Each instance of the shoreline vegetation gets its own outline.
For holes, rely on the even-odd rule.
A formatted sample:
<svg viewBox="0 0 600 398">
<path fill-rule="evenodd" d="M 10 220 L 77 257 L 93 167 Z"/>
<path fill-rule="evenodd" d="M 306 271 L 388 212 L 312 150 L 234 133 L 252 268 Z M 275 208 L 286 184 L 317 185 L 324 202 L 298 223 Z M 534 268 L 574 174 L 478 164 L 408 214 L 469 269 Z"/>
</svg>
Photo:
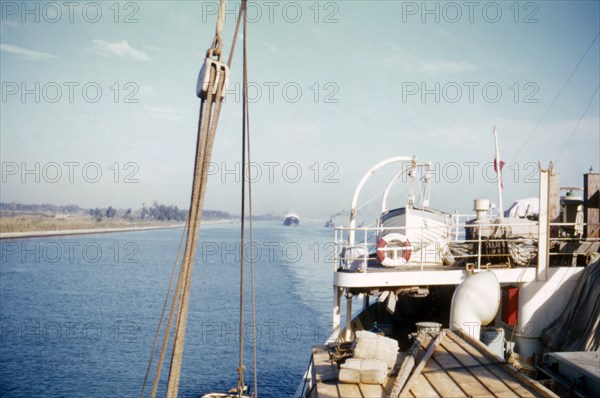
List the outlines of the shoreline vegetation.
<svg viewBox="0 0 600 398">
<path fill-rule="evenodd" d="M 184 227 L 187 216 L 187 210 L 171 205 L 165 205 L 155 201 L 150 205 L 142 204 L 142 208 L 137 210 L 128 209 L 104 208 L 85 209 L 75 205 L 60 206 L 48 204 L 36 204 L 0 203 L 0 239 L 11 239 L 39 237 L 73 235 L 137 231 L 156 229 L 179 228 Z M 202 224 L 218 224 L 235 222 L 236 217 L 227 212 L 216 210 L 208 210 L 204 209 Z M 281 215 L 271 213 L 252 217 L 257 221 L 281 220 Z"/>
<path fill-rule="evenodd" d="M 103 208 L 92 208 L 86 209 L 74 204 L 64 205 L 42 204 L 0 203 L 0 239 L 10 239 L 88 234 L 109 233 L 183 227 L 187 216 L 187 210 L 153 201 L 149 206 L 144 203 L 140 209 L 120 209 L 110 206 Z M 233 218 L 229 213 L 219 211 L 205 210 L 203 223 L 228 222 Z"/>
<path fill-rule="evenodd" d="M 157 229 L 182 228 L 186 223 L 179 221 L 173 221 L 106 219 L 99 221 L 87 215 L 60 215 L 52 216 L 37 214 L 26 214 L 12 215 L 0 214 L 0 239 L 11 239 L 56 236 L 91 234 L 149 230 Z M 204 220 L 203 224 L 229 223 L 233 220 L 225 219 L 223 220 Z"/>
</svg>

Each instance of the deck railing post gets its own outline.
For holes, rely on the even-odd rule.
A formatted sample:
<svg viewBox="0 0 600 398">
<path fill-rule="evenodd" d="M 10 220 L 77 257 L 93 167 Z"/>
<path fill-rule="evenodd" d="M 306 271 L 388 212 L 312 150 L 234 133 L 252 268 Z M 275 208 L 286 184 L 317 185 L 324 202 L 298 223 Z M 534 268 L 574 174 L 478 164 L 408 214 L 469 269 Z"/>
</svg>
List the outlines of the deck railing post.
<svg viewBox="0 0 600 398">
<path fill-rule="evenodd" d="M 334 249 L 333 268 L 333 272 L 335 272 L 341 261 L 340 256 L 340 244 L 338 238 L 338 230 L 334 228 Z"/>
<path fill-rule="evenodd" d="M 481 265 L 481 244 L 482 246 L 481 237 L 481 226 L 479 226 L 478 230 L 477 228 L 478 242 L 477 261 L 477 268 L 479 272 Z"/>
<path fill-rule="evenodd" d="M 420 250 L 420 261 L 421 271 L 423 271 L 423 252 L 424 250 L 423 243 L 424 232 L 423 225 L 421 225 L 420 244 L 421 245 Z"/>
<path fill-rule="evenodd" d="M 341 313 L 340 309 L 342 289 L 337 286 L 334 286 L 334 298 L 332 319 L 333 327 L 332 336 L 335 340 L 339 337 L 339 333 L 341 321 Z"/>
<path fill-rule="evenodd" d="M 346 293 L 347 304 L 346 302 L 346 321 L 345 330 L 344 341 L 351 341 L 352 339 L 353 332 L 352 327 L 352 295 L 348 290 Z"/>
<path fill-rule="evenodd" d="M 455 218 L 454 222 L 455 226 L 455 236 L 454 240 L 458 240 L 459 233 L 459 229 L 460 217 L 458 212 L 456 209 L 455 214 Z"/>
<path fill-rule="evenodd" d="M 547 269 L 549 257 L 548 244 L 549 246 L 549 201 L 550 179 L 551 169 L 546 170 L 542 169 L 540 170 L 539 195 L 539 208 L 538 231 L 538 261 L 536 277 L 537 281 L 545 281 L 547 278 Z"/>
<path fill-rule="evenodd" d="M 366 228 L 364 231 L 364 236 L 363 243 L 364 247 L 363 262 L 363 273 L 367 273 L 368 261 L 369 256 L 368 253 L 368 232 Z"/>
</svg>

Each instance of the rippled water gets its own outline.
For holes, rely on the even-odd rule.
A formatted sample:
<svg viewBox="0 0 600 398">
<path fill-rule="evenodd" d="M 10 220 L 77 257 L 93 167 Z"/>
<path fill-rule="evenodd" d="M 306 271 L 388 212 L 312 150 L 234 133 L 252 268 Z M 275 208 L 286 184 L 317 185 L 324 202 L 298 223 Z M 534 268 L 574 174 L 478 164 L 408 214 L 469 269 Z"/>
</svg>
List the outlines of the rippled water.
<svg viewBox="0 0 600 398">
<path fill-rule="evenodd" d="M 0 396 L 139 396 L 169 277 L 181 234 L 181 229 L 149 231 L 39 239 L 3 240 L 0 244 Z M 331 296 L 331 245 L 332 231 L 317 225 L 303 225 L 296 229 L 269 223 L 256 223 L 255 230 L 257 323 L 258 327 L 258 373 L 259 395 L 263 397 L 289 396 L 294 393 L 310 359 L 310 346 L 323 342 L 329 331 Z M 194 273 L 179 396 L 194 397 L 211 390 L 223 391 L 235 386 L 237 379 L 239 307 L 239 224 L 202 226 L 200 248 Z M 247 383 L 252 383 L 251 318 L 246 310 L 244 348 Z M 166 371 L 160 386 L 165 387 Z"/>
</svg>

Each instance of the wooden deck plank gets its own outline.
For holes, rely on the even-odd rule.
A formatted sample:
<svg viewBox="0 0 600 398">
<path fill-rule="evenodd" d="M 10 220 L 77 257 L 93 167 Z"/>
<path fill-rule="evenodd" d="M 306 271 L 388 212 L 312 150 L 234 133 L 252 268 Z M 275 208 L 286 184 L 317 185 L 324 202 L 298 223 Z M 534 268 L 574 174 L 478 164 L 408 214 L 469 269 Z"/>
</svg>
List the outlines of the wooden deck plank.
<svg viewBox="0 0 600 398">
<path fill-rule="evenodd" d="M 340 398 L 338 387 L 338 381 L 324 381 L 318 382 L 317 387 L 317 398 Z"/>
<path fill-rule="evenodd" d="M 503 366 L 488 366 L 488 370 L 510 388 L 515 394 L 517 396 L 524 398 L 529 398 L 539 396 L 534 389 L 519 381 Z M 469 343 L 460 345 L 467 352 L 473 355 L 478 355 L 479 351 Z M 487 355 L 479 355 L 478 358 L 484 364 L 489 365 L 494 363 L 494 360 Z M 457 340 L 462 338 L 461 337 L 454 335 Z"/>
<path fill-rule="evenodd" d="M 430 360 L 426 365 L 421 374 L 425 379 L 437 395 L 443 397 L 467 397 L 467 395 L 460 389 L 452 378 L 434 361 Z M 434 336 L 432 333 L 427 333 L 423 340 L 421 349 L 417 358 L 417 362 L 420 362 L 423 358 L 426 347 Z M 433 374 L 433 377 L 428 377 L 425 373 Z M 411 393 L 415 394 L 412 390 L 414 390 L 411 388 Z"/>
<path fill-rule="evenodd" d="M 452 355 L 445 350 L 441 350 L 436 352 L 433 358 L 450 377 L 467 395 L 477 397 L 486 397 L 493 396 L 491 392 L 465 369 L 462 366 Z"/>
<path fill-rule="evenodd" d="M 364 397 L 358 385 L 354 384 L 339 383 L 337 384 L 339 397 L 347 398 L 364 398 Z"/>
<path fill-rule="evenodd" d="M 420 374 L 415 382 L 411 387 L 409 393 L 416 397 L 427 397 L 436 398 L 440 396 L 438 394 L 435 390 L 424 376 L 423 374 Z"/>
<path fill-rule="evenodd" d="M 383 388 L 383 386 L 378 384 L 377 385 L 373 384 L 358 384 L 359 388 L 361 392 L 364 397 L 373 398 L 387 398 L 388 395 Z"/>
<path fill-rule="evenodd" d="M 532 391 L 533 395 L 536 396 L 554 398 L 559 398 L 557 395 L 542 385 L 541 383 L 530 378 L 523 373 L 516 371 L 513 367 L 506 365 L 503 369 L 523 386 Z M 469 344 L 483 355 L 488 357 L 497 358 L 496 354 L 492 354 L 482 342 L 472 339 L 460 330 L 456 332 L 469 342 Z"/>
<path fill-rule="evenodd" d="M 543 389 L 536 389 L 531 380 L 513 372 L 503 359 L 492 354 L 480 343 L 458 333 L 448 332 L 449 334 L 439 345 L 432 357 L 427 363 L 406 396 L 423 397 L 516 397 L 556 396 Z M 315 346 L 313 350 L 313 364 L 316 386 L 315 395 L 321 398 L 364 398 L 368 397 L 383 398 L 389 397 L 396 378 L 391 376 L 381 385 L 347 384 L 338 382 L 337 378 L 339 371 L 336 366 L 330 363 L 328 350 L 323 346 Z M 431 334 L 422 341 L 422 346 L 426 347 L 431 339 Z M 424 350 L 420 351 L 417 362 L 422 358 Z"/>
<path fill-rule="evenodd" d="M 454 358 L 464 366 L 469 367 L 468 371 L 481 383 L 496 397 L 514 397 L 518 395 L 511 389 L 500 379 L 488 369 L 482 366 L 481 359 L 482 355 L 475 355 L 471 352 L 467 352 L 464 346 L 469 345 L 465 340 L 459 339 L 447 338 L 441 344 L 443 349 L 450 353 Z"/>
<path fill-rule="evenodd" d="M 410 390 L 412 386 L 417 380 L 429 360 L 435 352 L 436 352 L 441 341 L 444 337 L 446 332 L 442 330 L 434 339 L 432 335 L 430 338 L 423 356 L 413 370 L 412 373 L 406 381 L 400 392 L 400 395 L 403 396 L 407 395 Z"/>
<path fill-rule="evenodd" d="M 430 360 L 422 373 L 422 374 L 439 396 L 446 397 L 468 397 L 464 392 L 456 383 L 441 367 L 436 361 Z M 435 353 L 434 358 L 435 360 Z"/>
<path fill-rule="evenodd" d="M 328 351 L 326 350 L 324 346 L 315 346 L 312 348 L 313 360 L 313 366 L 314 380 L 319 381 L 333 380 L 337 380 L 339 374 L 339 370 L 336 366 L 331 363 Z"/>
</svg>

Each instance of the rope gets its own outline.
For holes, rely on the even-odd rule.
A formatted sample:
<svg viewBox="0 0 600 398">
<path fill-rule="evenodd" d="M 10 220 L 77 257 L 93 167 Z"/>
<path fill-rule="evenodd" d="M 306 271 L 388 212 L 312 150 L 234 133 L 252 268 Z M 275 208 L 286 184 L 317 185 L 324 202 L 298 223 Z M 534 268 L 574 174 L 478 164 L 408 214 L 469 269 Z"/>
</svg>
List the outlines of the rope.
<svg viewBox="0 0 600 398">
<path fill-rule="evenodd" d="M 211 47 L 207 52 L 206 58 L 216 56 L 220 62 L 222 50 L 222 31 L 225 20 L 226 6 L 226 0 L 220 0 L 219 8 L 215 34 Z"/>
<path fill-rule="evenodd" d="M 238 380 L 237 390 L 240 397 L 245 389 L 243 374 L 245 368 L 243 364 L 243 326 L 244 294 L 244 256 L 246 201 L 246 184 L 245 171 L 247 170 L 246 165 L 250 163 L 250 146 L 248 101 L 247 52 L 247 25 L 246 0 L 243 0 L 240 15 L 243 10 L 243 80 L 242 123 L 242 177 L 241 182 L 242 186 L 241 193 L 241 245 L 240 268 L 240 315 L 239 344 L 240 348 L 239 355 Z M 251 183 L 249 179 L 248 184 L 249 235 L 250 245 L 251 279 L 251 294 L 253 345 L 254 397 L 258 397 L 257 380 L 256 327 L 254 276 L 254 259 L 252 225 L 252 196 Z"/>
<path fill-rule="evenodd" d="M 193 265 L 197 247 L 199 225 L 200 227 L 208 176 L 208 171 L 212 154 L 212 150 L 222 104 L 222 95 L 225 79 L 219 79 L 217 90 L 213 95 L 213 90 L 209 90 L 207 98 L 202 100 L 199 124 L 194 177 L 189 217 L 190 223 L 184 255 L 180 273 L 180 294 L 178 302 L 178 309 L 167 391 L 167 397 L 175 398 L 178 392 L 189 303 Z M 221 0 L 216 34 L 213 47 L 219 50 L 211 53 L 220 59 L 220 48 L 222 27 L 224 20 L 225 0 Z M 218 72 L 215 65 L 211 65 L 209 87 L 214 87 L 216 77 Z M 207 118 L 205 118 L 202 109 L 207 102 Z M 168 334 L 165 334 L 164 342 L 168 340 Z M 175 306 L 175 300 L 172 306 L 172 311 Z"/>
<path fill-rule="evenodd" d="M 253 381 L 254 397 L 258 397 L 257 366 L 257 348 L 256 325 L 255 285 L 255 265 L 253 241 L 253 216 L 252 193 L 252 184 L 251 179 L 248 179 L 248 199 L 249 221 L 250 260 L 251 270 L 251 302 L 253 347 Z M 245 127 L 247 138 L 247 163 L 251 164 L 250 122 L 249 110 L 248 91 L 247 44 L 247 23 L 246 0 L 243 1 L 244 17 L 243 50 L 243 81 L 244 87 L 243 106 L 245 117 Z"/>
<path fill-rule="evenodd" d="M 178 308 L 177 324 L 175 332 L 167 392 L 167 397 L 175 398 L 178 391 L 186 328 L 193 267 L 197 246 L 199 225 L 200 225 L 205 194 L 209 162 L 211 157 L 215 131 L 221 106 L 221 94 L 223 87 L 223 79 L 219 79 L 219 84 L 216 95 L 214 112 L 211 116 L 213 97 L 212 91 L 210 89 L 206 100 L 209 106 L 208 119 L 205 124 L 202 120 L 199 122 L 201 135 L 198 139 L 197 150 L 192 197 L 190 205 L 190 223 L 180 277 L 182 281 L 181 288 L 181 297 Z M 214 84 L 217 71 L 213 66 L 210 73 L 210 85 Z"/>
<path fill-rule="evenodd" d="M 230 56 L 228 60 L 228 67 L 231 68 L 231 65 L 235 48 L 239 31 L 239 29 L 245 7 L 244 8 L 243 3 L 239 11 L 235 30 L 232 42 L 232 44 L 230 52 Z M 242 2 L 245 3 L 245 0 Z"/>
<path fill-rule="evenodd" d="M 143 383 L 142 389 L 140 394 L 140 398 L 142 398 L 144 393 L 150 371 L 153 359 L 164 317 L 169 299 L 169 296 L 171 291 L 176 269 L 179 262 L 181 251 L 186 234 L 188 226 L 188 220 L 186 217 L 186 221 L 182 233 L 175 262 L 174 262 L 166 295 L 157 329 L 155 336 L 151 353 Z"/>
<path fill-rule="evenodd" d="M 179 302 L 181 301 L 182 291 L 181 287 L 183 279 L 183 261 L 182 264 L 176 286 L 169 314 L 162 345 L 152 390 L 151 397 L 154 398 L 157 392 L 158 384 L 160 377 L 168 343 L 172 326 L 175 310 Z M 198 136 L 200 141 L 201 133 L 204 128 L 202 125 L 205 105 L 205 101 L 201 102 L 198 126 Z M 187 235 L 188 237 L 190 232 L 191 207 L 186 221 L 187 227 Z M 211 107 L 211 103 L 209 103 L 209 112 Z"/>
<path fill-rule="evenodd" d="M 189 305 L 193 267 L 197 249 L 199 227 L 200 227 L 212 150 L 221 109 L 225 79 L 219 78 L 216 93 L 211 88 L 201 101 L 198 125 L 195 162 L 190 207 L 176 262 L 173 270 L 152 351 L 141 394 L 143 395 L 165 313 L 184 237 L 186 244 L 166 324 L 151 395 L 156 396 L 162 368 L 169 343 L 171 330 L 175 319 L 174 335 L 172 343 L 171 358 L 166 397 L 175 398 L 178 392 Z M 221 56 L 222 32 L 225 13 L 225 0 L 221 0 L 215 36 L 211 47 L 207 52 L 207 58 L 217 57 L 220 62 Z M 219 66 L 212 63 L 210 67 L 208 87 L 214 87 L 219 73 Z M 241 312 L 240 325 L 240 377 L 243 377 L 242 351 L 243 313 Z M 242 252 L 241 275 L 241 311 L 243 310 L 243 252 L 244 228 L 242 223 Z M 245 77 L 245 91 L 243 136 L 246 136 L 247 117 L 245 112 L 247 108 L 247 77 Z M 232 62 L 236 39 L 239 29 L 240 19 L 238 19 L 228 64 Z M 244 32 L 246 29 L 246 0 L 243 0 L 240 16 L 244 13 Z M 240 395 L 244 392 L 243 378 L 238 391 Z M 254 265 L 253 252 L 252 253 L 252 274 Z M 253 320 L 255 320 L 253 295 Z M 245 155 L 245 144 L 241 155 Z M 244 204 L 244 196 L 242 196 L 242 208 Z M 244 40 L 244 51 L 247 46 Z M 250 240 L 252 235 L 250 230 Z M 254 290 L 254 280 L 252 286 Z"/>
<path fill-rule="evenodd" d="M 220 39 L 222 39 L 222 31 L 225 20 L 224 21 L 226 9 L 226 1 L 221 0 L 223 1 L 220 1 L 220 5 L 218 14 L 218 18 L 216 28 L 216 36 Z"/>
<path fill-rule="evenodd" d="M 181 288 L 180 290 L 181 282 L 181 277 L 179 277 L 176 286 L 166 326 L 165 327 L 165 336 L 164 336 L 156 372 L 151 393 L 151 397 L 154 398 L 156 395 L 157 390 L 163 363 L 166 353 L 167 346 L 173 321 L 174 313 L 175 308 L 181 297 Z M 181 276 L 181 270 L 180 273 Z"/>
<path fill-rule="evenodd" d="M 578 120 L 571 134 L 562 148 L 556 158 L 556 162 L 557 164 L 562 154 L 567 147 L 573 137 L 574 136 L 581 121 L 584 117 L 591 105 L 598 92 L 600 85 L 598 85 L 595 90 L 590 99 L 585 109 Z"/>
<path fill-rule="evenodd" d="M 243 322 L 244 316 L 243 312 L 244 308 L 244 268 L 245 260 L 244 256 L 245 234 L 245 182 L 246 150 L 246 110 L 245 101 L 243 101 L 242 108 L 242 157 L 241 180 L 241 230 L 240 234 L 241 248 L 240 264 L 239 307 L 239 358 L 238 375 L 237 390 L 240 397 L 245 388 L 243 373 L 245 368 L 243 364 Z M 244 84 L 242 88 L 244 99 L 246 96 L 246 85 Z M 241 8 L 245 9 L 245 3 L 243 0 Z M 245 70 L 243 77 L 245 83 Z M 245 56 L 245 45 L 244 47 L 244 58 Z M 244 18 L 246 14 L 244 11 Z"/>
<path fill-rule="evenodd" d="M 598 32 L 588 47 L 563 85 L 537 124 L 534 129 L 527 137 L 517 152 L 513 157 L 510 163 L 514 162 L 518 156 L 525 147 L 529 141 L 535 134 L 537 130 L 551 110 L 556 102 L 571 80 L 575 74 L 581 64 L 591 49 L 598 38 L 600 34 L 600 32 Z"/>
<path fill-rule="evenodd" d="M 198 232 L 201 221 L 209 167 L 215 135 L 221 108 L 224 79 L 220 79 L 215 95 L 210 89 L 206 99 L 201 102 L 207 104 L 207 119 L 201 110 L 199 124 L 199 133 L 197 145 L 194 178 L 189 216 L 190 224 L 183 261 L 180 273 L 180 292 L 177 317 L 167 392 L 167 397 L 176 397 L 178 391 L 189 303 L 193 265 L 197 248 Z M 216 66 L 211 67 L 209 87 L 214 85 L 217 73 Z M 172 308 L 176 305 L 174 301 Z M 165 340 L 169 337 L 165 335 Z"/>
</svg>

